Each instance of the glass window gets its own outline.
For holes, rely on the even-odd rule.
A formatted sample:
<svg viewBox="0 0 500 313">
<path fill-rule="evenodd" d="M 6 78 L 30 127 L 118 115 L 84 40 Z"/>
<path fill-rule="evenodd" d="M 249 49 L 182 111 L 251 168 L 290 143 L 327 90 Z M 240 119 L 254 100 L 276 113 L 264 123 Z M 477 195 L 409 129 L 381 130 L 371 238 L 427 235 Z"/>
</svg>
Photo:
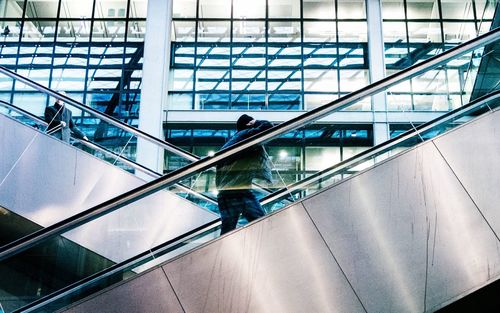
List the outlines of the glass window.
<svg viewBox="0 0 500 313">
<path fill-rule="evenodd" d="M 224 0 L 199 0 L 200 5 L 199 14 L 199 18 L 230 18 L 231 14 L 231 5 L 232 1 Z"/>
<path fill-rule="evenodd" d="M 470 40 L 476 37 L 476 30 L 474 22 L 462 22 L 450 23 L 447 22 L 443 23 L 445 39 L 445 43 L 454 43 L 459 44 L 466 41 Z"/>
<path fill-rule="evenodd" d="M 199 68 L 208 67 L 215 68 L 213 67 L 224 68 L 228 68 L 229 64 L 230 48 L 226 46 L 227 47 L 209 46 L 199 46 L 197 50 L 196 64 Z"/>
<path fill-rule="evenodd" d="M 301 75 L 300 68 L 296 70 L 268 70 L 268 91 L 301 91 Z"/>
<path fill-rule="evenodd" d="M 57 18 L 57 12 L 58 8 L 59 0 L 28 0 L 26 10 L 26 18 Z"/>
<path fill-rule="evenodd" d="M 243 92 L 239 92 L 237 91 L 232 93 L 231 102 L 231 108 L 237 110 L 261 110 L 266 108 L 266 97 L 264 93 L 261 94 L 249 93 L 243 89 Z M 261 89 L 259 90 L 264 91 L 266 87 L 257 87 L 252 90 Z M 249 83 L 249 89 L 254 87 L 252 86 L 257 82 Z"/>
<path fill-rule="evenodd" d="M 304 42 L 336 42 L 336 35 L 335 22 L 304 22 L 303 25 L 304 30 L 304 34 L 303 38 Z"/>
<path fill-rule="evenodd" d="M 233 42 L 265 42 L 265 22 L 256 22 L 244 20 L 238 21 L 233 21 Z"/>
<path fill-rule="evenodd" d="M 210 21 L 198 21 L 198 41 L 205 42 L 229 42 L 230 38 L 230 22 L 222 21 L 218 21 L 214 22 Z"/>
<path fill-rule="evenodd" d="M 179 21 L 173 21 L 172 34 L 172 39 L 170 39 L 174 42 L 194 42 L 195 40 L 195 22 Z"/>
<path fill-rule="evenodd" d="M 272 93 L 271 92 L 268 95 L 268 108 L 272 110 L 297 110 L 302 109 L 302 99 L 301 94 L 297 92 L 293 93 L 288 92 Z M 268 89 L 270 91 L 272 90 L 269 87 Z M 278 86 L 275 86 L 275 90 Z"/>
<path fill-rule="evenodd" d="M 95 17 L 98 18 L 126 18 L 127 0 L 96 0 Z"/>
<path fill-rule="evenodd" d="M 408 57 L 408 50 L 406 32 L 406 23 L 402 22 L 384 22 L 383 28 L 384 30 L 385 56 L 385 63 L 388 68 L 394 66 L 399 68 L 401 63 Z"/>
<path fill-rule="evenodd" d="M 19 40 L 20 30 L 20 22 L 18 21 L 14 21 L 10 22 L 4 21 L 5 22 L 0 22 L 0 27 L 1 35 L 0 37 L 3 42 L 10 42 L 17 41 Z"/>
<path fill-rule="evenodd" d="M 305 147 L 305 171 L 319 171 L 325 169 L 334 165 L 341 161 L 340 147 Z"/>
<path fill-rule="evenodd" d="M 442 15 L 443 19 L 462 19 L 460 20 L 469 19 L 474 19 L 473 5 L 472 0 L 448 0 L 444 1 L 441 1 Z"/>
<path fill-rule="evenodd" d="M 329 92 L 334 92 L 338 91 L 338 83 L 337 70 L 313 70 L 306 69 L 304 72 L 304 91 Z"/>
<path fill-rule="evenodd" d="M 339 42 L 367 42 L 367 26 L 366 22 L 338 22 L 338 30 Z"/>
<path fill-rule="evenodd" d="M 229 93 L 209 93 L 207 94 L 195 94 L 195 109 L 214 110 L 229 110 Z"/>
<path fill-rule="evenodd" d="M 192 109 L 192 95 L 190 94 L 168 93 L 168 109 L 173 110 L 188 110 Z"/>
<path fill-rule="evenodd" d="M 388 110 L 391 111 L 410 111 L 412 108 L 412 100 L 411 95 L 407 94 L 405 94 L 407 95 L 387 93 L 387 102 Z M 410 90 L 409 88 L 408 91 Z"/>
<path fill-rule="evenodd" d="M 403 0 L 382 0 L 382 17 L 385 19 L 400 19 L 405 17 L 404 2 Z M 384 30 L 385 33 L 385 28 Z M 384 26 L 385 27 L 385 23 Z"/>
<path fill-rule="evenodd" d="M 266 12 L 266 0 L 251 0 L 253 1 L 245 0 L 233 0 L 233 16 L 235 19 L 256 18 L 265 18 Z"/>
<path fill-rule="evenodd" d="M 268 42 L 300 42 L 301 38 L 300 27 L 300 22 L 284 21 L 280 22 L 269 22 L 268 37 Z"/>
<path fill-rule="evenodd" d="M 80 21 L 60 21 L 58 26 L 58 30 L 57 41 L 70 41 L 72 42 L 77 41 L 89 41 L 90 31 L 91 24 L 90 21 L 78 20 Z"/>
<path fill-rule="evenodd" d="M 342 152 L 342 159 L 345 160 L 350 158 L 370 148 L 368 147 L 343 147 Z"/>
<path fill-rule="evenodd" d="M 23 30 L 23 41 L 33 41 L 52 42 L 54 38 L 55 33 L 55 29 L 56 21 L 36 21 L 32 23 L 25 23 Z"/>
<path fill-rule="evenodd" d="M 447 92 L 447 84 L 446 75 L 444 70 L 429 70 L 423 74 L 412 79 L 413 93 L 422 93 L 443 92 Z"/>
<path fill-rule="evenodd" d="M 272 147 L 268 146 L 266 149 L 269 155 L 274 168 L 272 172 L 273 176 L 273 187 L 278 187 L 290 184 L 300 179 L 301 161 L 301 149 L 298 147 L 288 147 L 284 146 L 280 147 Z"/>
<path fill-rule="evenodd" d="M 305 105 L 305 109 L 307 110 L 311 110 L 315 108 L 329 103 L 337 99 L 339 95 L 335 94 L 305 94 L 304 97 Z"/>
<path fill-rule="evenodd" d="M 196 91 L 211 91 L 215 90 L 228 91 L 229 89 L 229 72 L 225 70 L 205 69 L 201 69 L 196 72 Z"/>
<path fill-rule="evenodd" d="M 450 105 L 448 102 L 448 95 L 434 95 L 414 95 L 413 100 L 414 98 L 414 110 L 419 111 L 446 111 L 450 110 Z"/>
<path fill-rule="evenodd" d="M 144 37 L 146 32 L 146 22 L 142 21 L 129 21 L 128 28 L 127 41 L 140 41 L 140 42 L 144 41 Z"/>
<path fill-rule="evenodd" d="M 24 1 L 10 0 L 0 0 L 0 18 L 21 18 L 24 6 Z"/>
<path fill-rule="evenodd" d="M 308 44 L 304 46 L 303 50 L 304 58 L 304 67 L 332 67 L 337 59 L 337 50 L 336 46 L 327 44 Z"/>
<path fill-rule="evenodd" d="M 268 0 L 269 12 L 269 18 L 300 18 L 300 8 L 301 0 Z"/>
<path fill-rule="evenodd" d="M 147 16 L 147 0 L 131 0 L 130 5 L 130 15 L 129 13 L 130 18 L 146 18 Z M 178 2 L 178 0 L 174 0 L 176 1 L 173 1 L 175 7 L 175 2 Z"/>
<path fill-rule="evenodd" d="M 407 0 L 407 11 L 408 19 L 439 19 L 439 6 L 437 0 Z"/>
<path fill-rule="evenodd" d="M 170 72 L 174 75 L 170 75 L 169 84 L 170 82 L 170 90 L 179 91 L 189 91 L 193 89 L 193 74 L 194 74 L 193 70 L 174 69 Z"/>
<path fill-rule="evenodd" d="M 171 2 L 173 2 L 173 18 L 192 18 L 196 17 L 196 5 L 197 1 L 195 0 L 176 0 Z"/>
<path fill-rule="evenodd" d="M 303 1 L 303 18 L 312 18 L 331 19 L 335 19 L 335 7 L 334 0 L 311 0 L 307 1 Z"/>
<path fill-rule="evenodd" d="M 440 24 L 435 22 L 409 22 L 408 24 L 409 42 L 422 42 L 424 43 L 429 42 L 441 43 L 442 41 Z"/>
<path fill-rule="evenodd" d="M 85 78 L 86 70 L 84 69 L 55 69 L 53 72 L 52 79 L 51 88 L 58 90 L 64 90 L 69 91 L 67 90 L 78 91 L 84 89 L 85 82 Z"/>
<path fill-rule="evenodd" d="M 346 92 L 352 92 L 357 90 L 368 85 L 369 83 L 368 70 L 340 70 L 340 90 Z"/>
<path fill-rule="evenodd" d="M 265 47 L 257 47 L 248 46 L 244 47 L 233 47 L 232 60 L 233 68 L 238 69 L 242 69 L 255 68 L 259 69 L 266 65 L 266 51 Z"/>
<path fill-rule="evenodd" d="M 358 19 L 366 17 L 365 0 L 338 0 L 338 19 Z"/>
<path fill-rule="evenodd" d="M 484 19 L 492 19 L 494 15 L 496 6 L 498 4 L 494 3 L 497 1 L 483 0 L 475 0 L 476 9 L 477 15 L 477 19 L 481 20 Z"/>
<path fill-rule="evenodd" d="M 92 18 L 92 9 L 94 1 L 92 0 L 62 0 L 61 4 L 60 15 L 61 18 Z"/>
<path fill-rule="evenodd" d="M 125 37 L 125 21 L 95 21 L 92 32 L 93 40 L 100 41 L 112 41 L 123 40 Z"/>
<path fill-rule="evenodd" d="M 22 90 L 17 89 L 17 83 L 16 88 L 17 92 L 14 95 L 12 103 L 15 105 L 40 116 L 43 115 L 47 101 L 47 96 L 41 93 L 25 92 L 20 91 Z"/>
</svg>

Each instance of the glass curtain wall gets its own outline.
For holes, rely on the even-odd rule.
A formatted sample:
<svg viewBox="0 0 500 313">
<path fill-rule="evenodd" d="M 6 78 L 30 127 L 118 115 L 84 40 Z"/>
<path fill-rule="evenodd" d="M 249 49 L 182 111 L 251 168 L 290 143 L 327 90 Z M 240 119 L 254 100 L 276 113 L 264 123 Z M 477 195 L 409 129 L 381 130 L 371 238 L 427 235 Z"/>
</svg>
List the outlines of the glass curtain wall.
<svg viewBox="0 0 500 313">
<path fill-rule="evenodd" d="M 269 185 L 270 188 L 278 188 L 304 178 L 324 168 L 335 164 L 365 150 L 372 145 L 373 139 L 372 125 L 362 124 L 353 125 L 339 124 L 316 124 L 305 129 L 300 129 L 288 134 L 266 146 L 266 150 L 269 155 L 273 165 L 273 184 Z M 232 125 L 201 125 L 194 127 L 184 124 L 168 123 L 166 131 L 166 136 L 170 142 L 201 157 L 210 156 L 220 149 L 223 144 L 236 132 Z M 192 182 L 198 192 L 207 192 L 216 193 L 214 172 L 207 172 Z M 181 158 L 174 156 L 168 156 L 164 166 L 166 172 L 177 169 L 179 166 L 186 165 Z"/>
<path fill-rule="evenodd" d="M 68 96 L 132 124 L 137 124 L 137 116 L 140 94 L 147 0 L 0 0 L 0 25 L 2 32 L 0 40 L 0 64 L 55 90 L 66 91 Z M 42 115 L 46 105 L 50 104 L 53 100 L 25 88 L 19 84 L 15 86 L 10 83 L 2 83 L 0 87 L 1 99 L 14 103 L 21 103 L 31 106 L 30 111 Z M 87 134 L 92 135 L 99 127 L 97 121 L 81 116 L 81 112 L 73 112 L 76 122 Z"/>
<path fill-rule="evenodd" d="M 177 110 L 307 110 L 335 99 L 368 84 L 367 39 L 365 0 L 173 0 L 173 19 L 171 75 L 169 85 L 170 109 Z M 369 105 L 358 109 L 370 109 Z"/>
<path fill-rule="evenodd" d="M 471 39 L 489 30 L 491 25 L 497 0 L 381 0 L 382 4 L 383 28 L 385 47 L 385 62 L 387 73 L 391 74 Z M 479 64 L 472 64 L 470 55 L 442 68 L 430 71 L 426 75 L 410 81 L 406 84 L 392 90 L 388 95 L 388 111 L 447 111 L 468 103 L 467 85 L 472 85 L 475 77 L 470 70 L 475 68 Z"/>
</svg>

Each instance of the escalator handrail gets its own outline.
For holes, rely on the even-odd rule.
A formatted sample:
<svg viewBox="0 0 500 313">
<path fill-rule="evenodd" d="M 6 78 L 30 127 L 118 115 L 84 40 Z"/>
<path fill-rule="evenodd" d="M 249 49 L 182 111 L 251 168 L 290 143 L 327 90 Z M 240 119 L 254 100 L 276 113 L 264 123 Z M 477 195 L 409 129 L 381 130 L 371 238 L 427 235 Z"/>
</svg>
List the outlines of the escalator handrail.
<svg viewBox="0 0 500 313">
<path fill-rule="evenodd" d="M 315 173 L 304 179 L 291 184 L 261 198 L 260 203 L 264 205 L 281 198 L 289 194 L 294 191 L 323 178 L 327 175 L 334 175 L 335 172 L 339 172 L 347 168 L 352 167 L 364 162 L 368 159 L 386 151 L 406 140 L 419 135 L 441 124 L 446 123 L 467 112 L 475 109 L 495 99 L 500 98 L 500 90 L 497 90 L 474 100 L 467 104 L 452 111 L 450 111 L 430 121 L 417 126 L 399 135 L 371 148 L 357 154 L 330 167 Z"/>
<path fill-rule="evenodd" d="M 13 79 L 21 82 L 37 90 L 38 91 L 58 99 L 92 115 L 110 124 L 135 135 L 150 142 L 160 146 L 166 150 L 174 154 L 182 157 L 190 161 L 194 161 L 199 160 L 199 157 L 176 146 L 163 140 L 157 138 L 136 128 L 131 126 L 101 112 L 75 100 L 59 93 L 36 82 L 15 72 L 10 70 L 3 66 L 0 66 L 0 72 Z"/>
<path fill-rule="evenodd" d="M 219 151 L 212 156 L 201 159 L 186 166 L 173 171 L 161 177 L 106 201 L 66 219 L 5 245 L 0 248 L 0 261 L 4 259 L 27 249 L 50 237 L 61 234 L 145 197 L 157 191 L 169 186 L 198 172 L 214 166 L 220 162 L 256 145 L 263 144 L 277 136 L 300 127 L 307 123 L 317 120 L 331 113 L 342 109 L 362 98 L 379 93 L 403 80 L 422 73 L 427 70 L 432 69 L 453 58 L 471 51 L 478 47 L 483 46 L 500 38 L 500 28 L 491 31 L 412 66 L 329 103 L 312 110 L 227 148 Z"/>
</svg>

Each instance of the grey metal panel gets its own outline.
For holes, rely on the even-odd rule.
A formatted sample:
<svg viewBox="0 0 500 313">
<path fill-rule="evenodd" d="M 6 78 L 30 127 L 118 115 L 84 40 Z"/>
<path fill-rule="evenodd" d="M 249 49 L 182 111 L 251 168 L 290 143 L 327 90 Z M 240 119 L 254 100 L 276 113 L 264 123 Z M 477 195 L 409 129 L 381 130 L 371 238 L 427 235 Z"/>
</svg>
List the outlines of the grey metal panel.
<svg viewBox="0 0 500 313">
<path fill-rule="evenodd" d="M 500 182 L 500 111 L 496 111 L 477 120 L 464 127 L 459 128 L 443 137 L 437 138 L 435 141 L 436 145 L 472 198 L 474 200 L 497 233 L 500 234 L 500 194 L 499 190 Z"/>
<path fill-rule="evenodd" d="M 334 260 L 331 254 L 302 206 L 299 204 L 222 238 L 164 265 L 165 271 L 182 305 L 186 312 L 321 312 L 363 312 L 364 310 Z"/>
<path fill-rule="evenodd" d="M 109 313 L 138 312 L 167 312 L 171 313 L 180 312 L 184 312 L 177 299 L 164 273 L 160 267 L 156 269 L 138 277 L 128 283 L 118 285 L 92 297 L 67 309 L 62 311 L 70 313 L 105 312 Z"/>
<path fill-rule="evenodd" d="M 0 161 L 6 159 L 11 166 L 15 163 L 10 156 L 12 150 L 19 157 L 19 150 L 24 150 L 32 138 L 36 137 L 0 188 L 0 205 L 42 226 L 47 226 L 73 215 L 138 186 L 144 183 L 141 179 L 58 140 L 40 133 L 29 127 L 0 115 L 0 141 L 2 145 Z M 155 245 L 173 238 L 194 228 L 217 218 L 214 214 L 198 207 L 186 200 L 168 192 L 158 192 L 137 202 L 65 234 L 66 237 L 103 256 L 117 262 L 127 259 Z"/>
<path fill-rule="evenodd" d="M 0 115 L 0 183 L 4 178 L 20 156 L 29 142 L 37 133 L 35 132 L 27 132 L 24 128 L 16 127 L 12 127 L 17 123 L 1 114 Z M 17 141 L 16 145 L 11 145 L 12 137 Z"/>
<path fill-rule="evenodd" d="M 490 278 L 500 275 L 500 248 L 497 239 L 435 147 L 430 142 L 390 160 L 317 195 L 304 201 L 304 205 L 331 249 L 354 289 L 369 312 L 423 312 L 486 282 Z"/>
</svg>

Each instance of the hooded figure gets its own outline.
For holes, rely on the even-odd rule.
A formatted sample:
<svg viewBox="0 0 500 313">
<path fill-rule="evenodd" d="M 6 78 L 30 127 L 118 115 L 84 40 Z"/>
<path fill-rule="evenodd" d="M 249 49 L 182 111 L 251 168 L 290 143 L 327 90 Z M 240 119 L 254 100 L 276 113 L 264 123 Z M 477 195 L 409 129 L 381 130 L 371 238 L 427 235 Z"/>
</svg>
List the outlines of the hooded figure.
<svg viewBox="0 0 500 313">
<path fill-rule="evenodd" d="M 261 179 L 270 182 L 272 177 L 269 157 L 262 146 L 257 146 L 233 157 L 229 160 L 223 163 L 217 165 L 216 178 L 216 186 L 219 192 L 218 197 L 219 209 L 221 213 L 222 225 L 221 235 L 235 229 L 240 213 L 250 222 L 264 215 L 264 211 L 252 191 L 252 181 L 255 179 Z M 236 125 L 237 131 L 221 149 L 224 149 L 252 136 L 272 127 L 273 126 L 270 122 L 262 120 L 255 120 L 251 116 L 244 114 L 237 121 Z"/>
</svg>

